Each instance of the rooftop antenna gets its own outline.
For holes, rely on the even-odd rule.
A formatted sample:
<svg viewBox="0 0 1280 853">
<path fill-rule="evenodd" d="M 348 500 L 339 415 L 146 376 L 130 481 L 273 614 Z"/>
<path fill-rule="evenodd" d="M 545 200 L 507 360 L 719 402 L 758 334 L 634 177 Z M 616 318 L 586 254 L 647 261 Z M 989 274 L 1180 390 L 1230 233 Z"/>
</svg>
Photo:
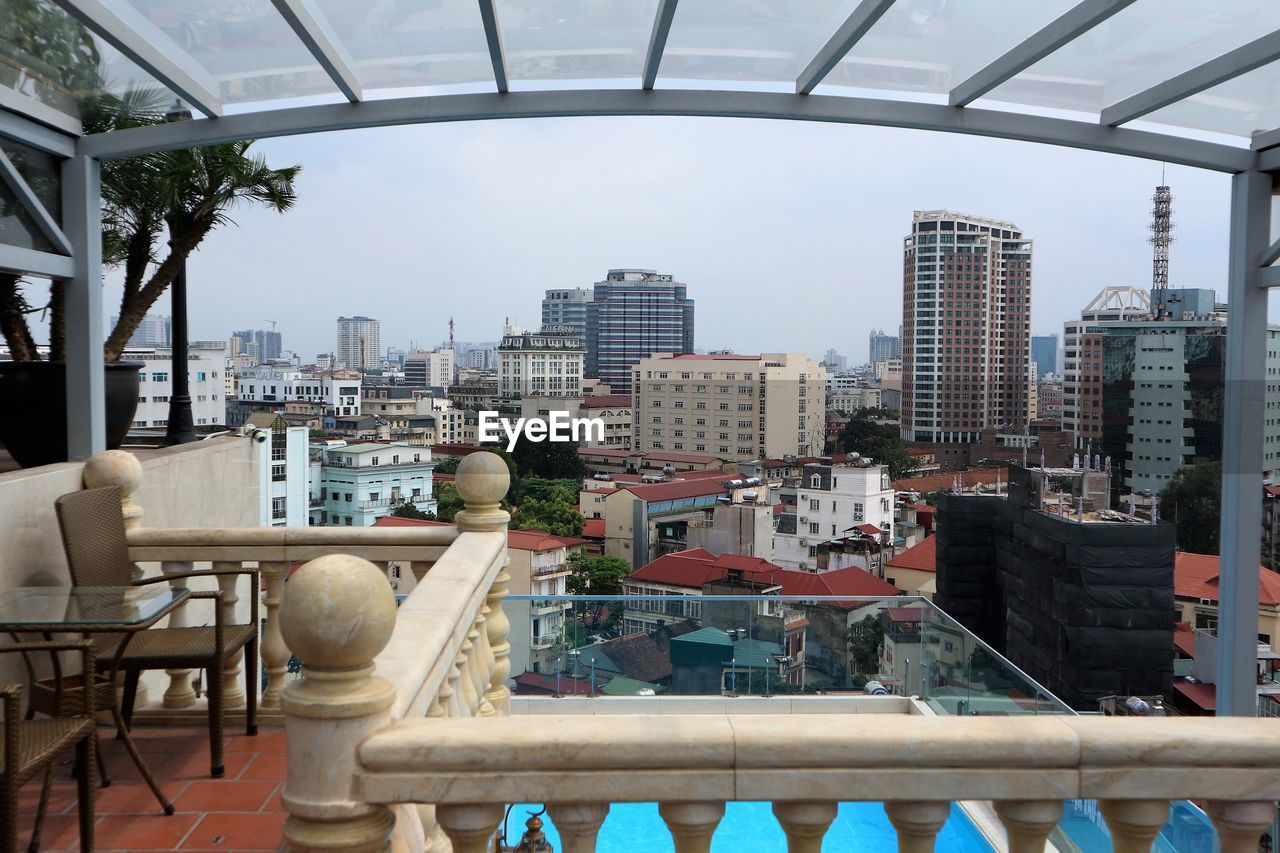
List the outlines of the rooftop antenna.
<svg viewBox="0 0 1280 853">
<path fill-rule="evenodd" d="M 1161 184 L 1157 187 L 1153 196 L 1152 220 L 1149 226 L 1151 233 L 1149 241 L 1153 246 L 1152 302 L 1156 303 L 1156 297 L 1162 297 L 1168 287 L 1169 271 L 1169 247 L 1173 241 L 1172 204 L 1173 198 L 1169 187 L 1165 182 L 1165 173 L 1163 163 Z M 1160 298 L 1160 303 L 1156 310 L 1158 319 L 1167 316 L 1164 299 Z"/>
<path fill-rule="evenodd" d="M 456 352 L 455 341 L 455 321 L 451 316 L 448 323 L 449 333 L 449 349 Z"/>
</svg>

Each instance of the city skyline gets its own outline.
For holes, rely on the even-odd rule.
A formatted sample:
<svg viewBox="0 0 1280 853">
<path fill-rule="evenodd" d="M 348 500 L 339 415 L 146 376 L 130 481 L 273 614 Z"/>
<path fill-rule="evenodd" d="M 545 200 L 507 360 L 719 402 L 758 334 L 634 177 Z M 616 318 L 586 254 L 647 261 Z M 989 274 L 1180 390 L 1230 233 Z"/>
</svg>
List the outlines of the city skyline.
<svg viewBox="0 0 1280 853">
<path fill-rule="evenodd" d="M 591 287 L 608 269 L 631 266 L 667 270 L 689 285 L 701 303 L 698 347 L 805 352 L 819 359 L 828 347 L 857 358 L 872 327 L 895 331 L 901 320 L 900 291 L 901 237 L 914 209 L 944 209 L 1014 219 L 1030 233 L 1052 234 L 1039 245 L 1033 334 L 1054 334 L 1102 285 L 1150 286 L 1150 194 L 1160 179 L 1160 164 L 1003 141 L 950 138 L 898 130 L 722 120 L 632 118 L 513 122 L 353 131 L 367 155 L 353 162 L 344 136 L 266 140 L 255 146 L 274 164 L 302 163 L 297 209 L 284 216 L 244 208 L 232 212 L 239 227 L 221 230 L 190 260 L 192 338 L 217 338 L 276 317 L 290 348 L 308 360 L 331 349 L 333 316 L 359 314 L 380 318 L 387 345 L 444 341 L 449 315 L 456 318 L 458 339 L 493 340 L 500 336 L 503 315 L 530 328 L 538 324 L 545 289 Z M 1179 240 L 1172 249 L 1171 284 L 1214 288 L 1225 299 L 1228 181 L 1224 176 L 1169 166 Z M 766 324 L 768 339 L 761 341 L 762 315 L 777 315 L 800 292 L 815 304 L 858 307 L 856 312 L 821 311 L 804 324 Z M 598 182 L 605 179 L 612 195 L 661 199 L 661 204 L 609 205 L 601 216 Z M 109 272 L 104 304 L 113 311 L 119 300 L 118 276 Z M 780 147 L 806 150 L 805 159 L 766 156 Z M 1055 177 L 1084 171 L 1097 180 L 1064 183 Z M 661 151 L 643 144 L 656 129 L 665 135 Z M 290 245 L 337 247 L 331 252 L 280 250 Z M 379 165 L 390 160 L 415 164 L 393 174 Z"/>
</svg>

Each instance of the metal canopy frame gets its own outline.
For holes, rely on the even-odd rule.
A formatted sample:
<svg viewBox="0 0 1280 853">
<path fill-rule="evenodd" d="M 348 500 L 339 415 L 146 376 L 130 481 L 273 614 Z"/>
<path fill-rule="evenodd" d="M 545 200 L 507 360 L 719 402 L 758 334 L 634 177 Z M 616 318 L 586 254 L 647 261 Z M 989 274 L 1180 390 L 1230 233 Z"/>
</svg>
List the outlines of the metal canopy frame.
<svg viewBox="0 0 1280 853">
<path fill-rule="evenodd" d="M 659 0 L 636 89 L 555 89 L 511 93 L 502 30 L 494 0 L 476 0 L 497 93 L 365 100 L 357 67 L 313 0 L 271 0 L 281 16 L 349 103 L 267 110 L 224 116 L 218 80 L 129 5 L 100 0 L 55 0 L 62 8 L 209 118 L 77 138 L 67 116 L 15 90 L 0 86 L 0 134 L 62 158 L 63 222 L 40 221 L 41 230 L 68 256 L 0 244 L 0 270 L 50 277 L 67 282 L 69 456 L 80 460 L 104 448 L 99 169 L 101 160 L 222 142 L 355 128 L 443 122 L 570 116 L 704 116 L 811 121 L 908 128 L 1018 140 L 1159 160 L 1232 174 L 1224 431 L 1220 627 L 1217 714 L 1255 714 L 1255 652 L 1263 456 L 1261 422 L 1264 418 L 1268 288 L 1280 285 L 1280 241 L 1273 232 L 1271 205 L 1276 194 L 1273 173 L 1280 173 L 1280 127 L 1255 133 L 1248 148 L 1119 126 L 1280 59 L 1279 30 L 1106 107 L 1095 121 L 1063 119 L 1014 110 L 974 109 L 972 103 L 1138 0 L 1084 0 L 947 92 L 947 104 L 921 103 L 919 98 L 868 98 L 810 94 L 892 7 L 892 0 L 863 0 L 809 61 L 795 81 L 795 93 L 704 89 L 654 89 L 677 9 L 677 0 Z M 0 176 L 12 185 L 16 172 L 6 158 L 0 165 Z"/>
</svg>

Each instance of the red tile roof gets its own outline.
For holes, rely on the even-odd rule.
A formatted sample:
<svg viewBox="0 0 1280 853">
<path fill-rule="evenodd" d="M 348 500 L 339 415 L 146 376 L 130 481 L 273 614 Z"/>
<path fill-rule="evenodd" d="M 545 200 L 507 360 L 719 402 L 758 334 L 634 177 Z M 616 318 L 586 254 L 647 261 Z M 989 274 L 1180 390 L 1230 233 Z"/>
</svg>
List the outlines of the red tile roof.
<svg viewBox="0 0 1280 853">
<path fill-rule="evenodd" d="M 864 523 L 855 526 L 855 529 L 870 536 L 878 537 L 882 533 L 881 529 L 874 525 L 869 523 Z"/>
<path fill-rule="evenodd" d="M 955 473 L 941 474 L 895 480 L 891 485 L 895 490 L 916 491 L 925 493 L 951 489 L 954 483 Z M 977 484 L 994 485 L 999 474 L 1002 482 L 1007 482 L 1007 475 L 998 468 L 985 468 L 981 469 L 972 469 L 961 472 L 963 485 L 968 488 Z"/>
<path fill-rule="evenodd" d="M 700 590 L 704 584 L 727 578 L 729 571 L 737 571 L 753 582 L 780 585 L 782 595 L 812 597 L 824 596 L 875 597 L 900 595 L 896 587 L 856 567 L 821 573 L 814 573 L 784 569 L 761 558 L 727 554 L 716 557 L 703 548 L 664 555 L 633 573 L 630 579 Z M 849 610 L 856 605 L 850 602 Z"/>
<path fill-rule="evenodd" d="M 1203 711 L 1213 711 L 1216 707 L 1216 687 L 1212 684 L 1176 682 L 1172 685 L 1178 692 L 1182 694 Z"/>
<path fill-rule="evenodd" d="M 1218 602 L 1219 574 L 1219 557 L 1215 555 L 1206 555 L 1180 551 L 1175 555 L 1174 588 L 1176 597 Z M 1259 566 L 1259 602 L 1263 607 L 1280 607 L 1280 575 Z"/>
<path fill-rule="evenodd" d="M 572 547 L 587 544 L 585 539 L 554 536 L 543 531 L 518 529 L 508 531 L 508 547 L 520 550 L 539 552 L 551 551 L 561 547 Z M 374 527 L 436 526 L 450 526 L 445 522 L 385 516 L 375 520 Z"/>
<path fill-rule="evenodd" d="M 585 397 L 583 401 L 583 407 L 592 408 L 602 408 L 624 406 L 629 408 L 632 404 L 632 398 L 627 395 L 599 395 Z"/>
<path fill-rule="evenodd" d="M 937 539 L 936 535 L 927 537 L 923 541 L 890 559 L 887 563 L 887 567 L 902 568 L 936 573 L 936 543 Z"/>
<path fill-rule="evenodd" d="M 647 460 L 663 460 L 673 462 L 681 462 L 701 464 L 718 461 L 723 461 L 726 457 L 708 454 L 695 454 L 660 451 L 648 451 L 643 454 Z"/>
<path fill-rule="evenodd" d="M 597 456 L 619 458 L 624 458 L 643 455 L 637 451 L 616 448 L 584 447 L 579 449 L 578 456 Z"/>
<path fill-rule="evenodd" d="M 431 447 L 433 454 L 443 455 L 458 456 L 463 457 L 472 453 L 488 451 L 490 449 L 479 445 L 460 444 L 436 444 Z"/>
<path fill-rule="evenodd" d="M 601 539 L 605 537 L 605 520 L 602 518 L 585 518 L 582 536 L 588 539 Z"/>
<path fill-rule="evenodd" d="M 1195 635 L 1189 623 L 1182 622 L 1175 623 L 1174 644 L 1175 649 L 1188 657 L 1194 658 Z"/>
<path fill-rule="evenodd" d="M 629 491 L 637 498 L 651 503 L 661 501 L 721 494 L 727 494 L 722 482 L 705 479 L 680 480 L 654 484 L 626 485 L 615 491 Z"/>
<path fill-rule="evenodd" d="M 1268 494 L 1272 496 L 1276 496 L 1280 495 L 1280 486 L 1270 485 L 1264 485 L 1264 491 Z"/>
</svg>

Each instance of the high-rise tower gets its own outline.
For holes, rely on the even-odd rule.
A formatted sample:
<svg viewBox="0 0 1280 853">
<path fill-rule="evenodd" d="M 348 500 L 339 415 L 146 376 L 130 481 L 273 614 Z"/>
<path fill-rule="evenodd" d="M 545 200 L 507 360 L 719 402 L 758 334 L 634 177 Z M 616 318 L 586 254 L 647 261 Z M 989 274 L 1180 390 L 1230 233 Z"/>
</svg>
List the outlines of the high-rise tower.
<svg viewBox="0 0 1280 853">
<path fill-rule="evenodd" d="M 1029 422 L 1032 244 L 1013 223 L 941 210 L 914 212 L 911 233 L 904 240 L 904 321 L 902 351 L 902 436 L 907 441 L 954 443 L 978 442 L 983 428 L 1024 429 Z"/>
<path fill-rule="evenodd" d="M 595 282 L 592 300 L 586 305 L 586 375 L 608 384 L 615 394 L 632 392 L 632 370 L 641 359 L 663 353 L 691 353 L 694 347 L 694 300 L 688 298 L 686 285 L 675 280 L 674 276 L 643 269 L 611 269 L 603 282 Z"/>
</svg>

